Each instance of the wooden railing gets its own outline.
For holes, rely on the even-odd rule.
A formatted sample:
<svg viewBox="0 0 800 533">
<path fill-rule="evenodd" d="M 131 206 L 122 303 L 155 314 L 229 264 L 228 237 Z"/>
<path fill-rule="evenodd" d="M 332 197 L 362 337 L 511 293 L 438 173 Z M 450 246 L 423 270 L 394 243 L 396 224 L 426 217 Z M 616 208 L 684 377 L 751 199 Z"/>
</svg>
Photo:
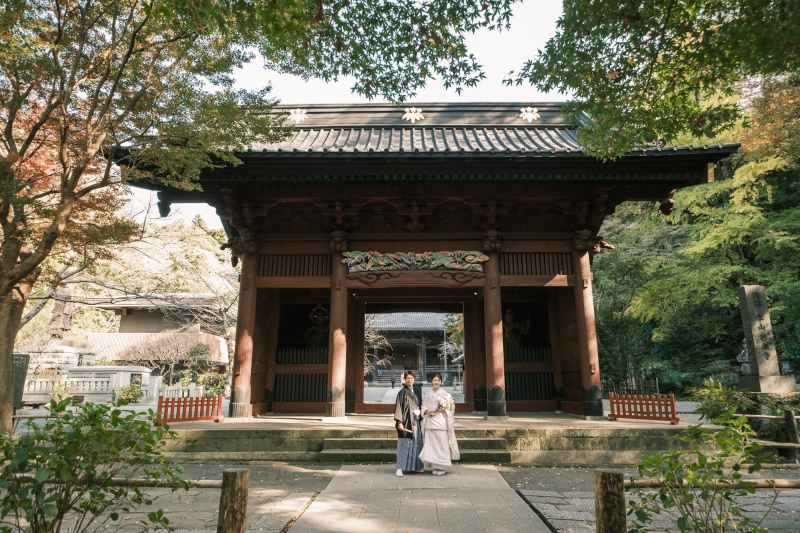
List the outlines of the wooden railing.
<svg viewBox="0 0 800 533">
<path fill-rule="evenodd" d="M 220 393 L 216 398 L 193 397 L 185 398 L 166 398 L 160 395 L 157 410 L 160 414 L 154 423 L 156 425 L 160 425 L 165 422 L 209 421 L 220 422 L 224 419 L 222 412 L 222 403 L 223 397 Z"/>
<path fill-rule="evenodd" d="M 669 421 L 671 425 L 677 424 L 681 421 L 677 416 L 674 395 L 664 396 L 643 396 L 625 395 L 619 396 L 613 393 L 609 394 L 610 406 L 610 412 L 608 416 L 609 420 L 614 421 L 620 418 L 647 420 L 658 420 Z"/>
</svg>

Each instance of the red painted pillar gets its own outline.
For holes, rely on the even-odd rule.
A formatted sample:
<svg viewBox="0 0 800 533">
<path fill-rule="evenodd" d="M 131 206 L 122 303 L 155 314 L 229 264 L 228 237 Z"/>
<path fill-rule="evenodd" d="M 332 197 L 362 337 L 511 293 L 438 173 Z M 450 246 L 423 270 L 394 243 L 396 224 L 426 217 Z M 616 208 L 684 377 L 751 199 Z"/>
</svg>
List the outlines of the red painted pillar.
<svg viewBox="0 0 800 533">
<path fill-rule="evenodd" d="M 573 251 L 573 268 L 575 283 L 575 293 L 577 324 L 584 412 L 584 416 L 603 416 L 603 411 L 595 319 L 589 251 L 585 250 Z"/>
<path fill-rule="evenodd" d="M 499 259 L 499 234 L 495 231 L 492 236 L 491 244 L 485 244 L 484 248 L 487 252 L 489 260 L 484 263 L 485 280 L 484 293 L 484 306 L 487 384 L 488 393 L 487 410 L 487 416 L 506 416 L 506 409 L 502 312 Z"/>
<path fill-rule="evenodd" d="M 232 396 L 228 416 L 232 418 L 243 418 L 251 416 L 250 408 L 251 392 L 251 373 L 253 354 L 253 340 L 255 325 L 256 303 L 257 292 L 256 283 L 258 264 L 258 252 L 243 252 L 240 280 L 240 290 L 237 320 L 233 372 L 234 376 Z"/>
<path fill-rule="evenodd" d="M 337 418 L 345 416 L 345 396 L 346 380 L 348 291 L 346 285 L 347 266 L 342 263 L 342 251 L 346 251 L 346 237 L 342 231 L 336 231 L 331 234 L 332 263 L 330 307 L 329 351 L 328 366 L 328 388 L 326 408 L 326 417 L 333 417 Z"/>
</svg>

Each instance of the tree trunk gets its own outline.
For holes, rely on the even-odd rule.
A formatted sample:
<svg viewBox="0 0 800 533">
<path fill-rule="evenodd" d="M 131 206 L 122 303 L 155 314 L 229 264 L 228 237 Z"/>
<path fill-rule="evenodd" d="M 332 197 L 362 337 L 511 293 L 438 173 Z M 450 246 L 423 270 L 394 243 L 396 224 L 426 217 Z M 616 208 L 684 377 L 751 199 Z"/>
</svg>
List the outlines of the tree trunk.
<svg viewBox="0 0 800 533">
<path fill-rule="evenodd" d="M 10 433 L 12 429 L 13 399 L 14 389 L 13 362 L 13 350 L 15 340 L 25 305 L 35 283 L 41 272 L 41 267 L 36 269 L 22 280 L 9 292 L 0 296 L 0 381 L 4 386 L 0 387 L 0 433 Z"/>
</svg>

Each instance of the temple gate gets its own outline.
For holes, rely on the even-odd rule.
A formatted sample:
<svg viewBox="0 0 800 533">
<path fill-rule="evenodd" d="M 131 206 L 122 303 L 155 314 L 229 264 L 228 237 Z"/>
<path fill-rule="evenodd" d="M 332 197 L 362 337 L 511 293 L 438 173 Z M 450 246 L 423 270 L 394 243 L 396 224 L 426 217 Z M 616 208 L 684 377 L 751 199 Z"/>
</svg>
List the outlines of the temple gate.
<svg viewBox="0 0 800 533">
<path fill-rule="evenodd" d="M 625 200 L 657 201 L 665 214 L 671 212 L 673 189 L 713 181 L 713 164 L 737 150 L 738 145 L 686 147 L 643 146 L 617 161 L 602 163 L 580 152 L 575 125 L 564 121 L 558 104 L 424 104 L 405 110 L 389 105 L 307 105 L 290 111 L 295 127 L 291 138 L 280 144 L 257 146 L 239 155 L 243 165 L 204 171 L 200 191 L 160 190 L 160 212 L 166 213 L 173 202 L 207 202 L 216 207 L 229 238 L 228 246 L 242 265 L 234 367 L 234 388 L 229 417 L 246 417 L 271 412 L 324 412 L 331 418 L 351 412 L 386 412 L 393 406 L 364 403 L 364 317 L 368 307 L 379 305 L 408 310 L 459 309 L 465 319 L 464 400 L 456 409 L 502 416 L 511 411 L 557 411 L 589 416 L 603 416 L 592 288 L 591 257 L 607 245 L 597 233 L 604 218 Z"/>
</svg>

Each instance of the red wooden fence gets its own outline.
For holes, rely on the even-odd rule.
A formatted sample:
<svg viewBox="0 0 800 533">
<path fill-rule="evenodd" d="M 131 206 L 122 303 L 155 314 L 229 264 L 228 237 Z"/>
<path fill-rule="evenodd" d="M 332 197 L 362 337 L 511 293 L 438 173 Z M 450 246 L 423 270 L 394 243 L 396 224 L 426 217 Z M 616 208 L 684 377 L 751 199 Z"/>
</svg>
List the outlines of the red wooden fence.
<svg viewBox="0 0 800 533">
<path fill-rule="evenodd" d="M 674 395 L 664 396 L 618 395 L 611 393 L 609 394 L 610 406 L 610 412 L 608 419 L 614 421 L 622 418 L 648 420 L 659 420 L 668 421 L 672 424 L 678 424 L 680 420 L 677 415 Z"/>
<path fill-rule="evenodd" d="M 167 398 L 159 396 L 158 408 L 157 411 L 162 413 L 154 424 L 160 425 L 160 422 L 168 422 L 204 421 L 211 420 L 215 422 L 220 422 L 225 418 L 222 414 L 222 403 L 223 397 L 221 394 L 216 397 L 201 397 Z"/>
</svg>

